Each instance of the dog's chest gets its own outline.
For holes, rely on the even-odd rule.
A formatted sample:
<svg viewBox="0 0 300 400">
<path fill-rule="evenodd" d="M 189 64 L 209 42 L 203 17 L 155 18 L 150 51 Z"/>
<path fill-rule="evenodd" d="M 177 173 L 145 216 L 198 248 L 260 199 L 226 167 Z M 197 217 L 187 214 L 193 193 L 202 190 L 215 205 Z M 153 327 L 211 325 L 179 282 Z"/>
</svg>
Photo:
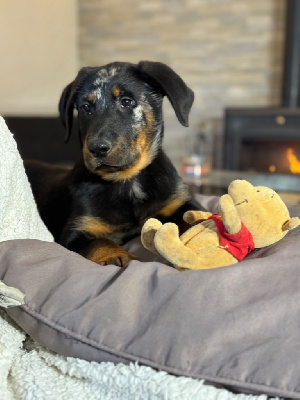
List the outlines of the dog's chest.
<svg viewBox="0 0 300 400">
<path fill-rule="evenodd" d="M 145 202 L 149 195 L 148 194 L 142 186 L 139 181 L 135 180 L 133 180 L 133 181 L 128 192 L 129 194 L 129 196 L 134 204 L 137 204 Z"/>
<path fill-rule="evenodd" d="M 92 216 L 113 225 L 139 226 L 144 222 L 145 218 L 152 216 L 155 211 L 159 206 L 157 198 L 148 190 L 142 186 L 138 180 L 131 180 L 133 181 L 116 184 L 106 184 L 106 182 L 101 185 L 82 185 L 73 191 L 73 195 L 75 215 L 80 216 Z"/>
<path fill-rule="evenodd" d="M 86 185 L 80 188 L 80 193 L 74 192 L 75 219 L 84 220 L 86 216 L 92 222 L 94 230 L 101 233 L 104 228 L 106 238 L 111 240 L 118 244 L 122 244 L 132 238 L 140 234 L 141 227 L 146 220 L 155 213 L 153 208 L 156 199 L 150 198 L 151 193 L 147 192 L 138 181 L 120 185 L 112 185 L 97 186 L 97 190 L 90 185 Z"/>
</svg>

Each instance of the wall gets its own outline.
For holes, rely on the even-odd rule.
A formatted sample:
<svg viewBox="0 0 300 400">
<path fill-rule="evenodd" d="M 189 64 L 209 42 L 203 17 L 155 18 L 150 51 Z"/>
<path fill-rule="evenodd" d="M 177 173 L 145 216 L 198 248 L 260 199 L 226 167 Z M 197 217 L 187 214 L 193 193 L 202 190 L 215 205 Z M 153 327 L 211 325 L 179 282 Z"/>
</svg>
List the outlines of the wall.
<svg viewBox="0 0 300 400">
<path fill-rule="evenodd" d="M 60 2 L 48 0 L 38 0 L 14 1 L 0 0 L 0 52 L 1 56 L 0 71 L 0 115 L 56 115 L 59 97 L 62 90 L 73 78 L 78 69 L 77 36 L 77 0 L 65 0 Z"/>
<path fill-rule="evenodd" d="M 225 106 L 270 106 L 279 104 L 282 68 L 282 49 L 283 45 L 285 0 L 154 0 L 148 1 L 124 0 L 79 0 L 80 21 L 79 60 L 81 66 L 92 65 L 101 65 L 115 60 L 136 62 L 142 59 L 162 61 L 168 64 L 183 77 L 186 82 L 195 92 L 195 103 L 191 114 L 189 130 L 180 127 L 169 105 L 165 105 L 166 123 L 166 137 L 165 142 L 171 153 L 173 161 L 178 162 L 182 154 L 183 139 L 187 132 L 198 132 L 201 119 L 217 119 L 222 118 Z"/>
<path fill-rule="evenodd" d="M 78 0 L 78 11 L 76 0 L 65 0 L 59 3 L 48 0 L 38 0 L 14 1 L 0 0 L 0 51 L 1 55 L 0 72 L 0 115 L 56 115 L 58 101 L 62 88 L 73 79 L 79 67 L 89 65 L 101 65 L 115 60 L 136 62 L 142 59 L 162 61 L 170 65 L 195 92 L 196 96 L 190 119 L 190 128 L 186 129 L 179 124 L 170 105 L 165 101 L 166 136 L 165 143 L 174 162 L 178 163 L 183 153 L 185 135 L 198 132 L 202 119 L 222 119 L 225 106 L 251 106 L 278 105 L 280 100 L 280 84 L 282 69 L 282 51 L 284 28 L 284 12 L 285 0 L 142 0 Z"/>
</svg>

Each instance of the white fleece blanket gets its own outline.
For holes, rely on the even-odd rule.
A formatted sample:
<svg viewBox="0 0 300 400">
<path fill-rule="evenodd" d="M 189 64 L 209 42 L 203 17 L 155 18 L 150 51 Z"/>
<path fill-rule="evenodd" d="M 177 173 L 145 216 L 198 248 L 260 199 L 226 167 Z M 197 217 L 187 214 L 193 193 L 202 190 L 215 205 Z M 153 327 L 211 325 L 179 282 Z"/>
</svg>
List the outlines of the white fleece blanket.
<svg viewBox="0 0 300 400">
<path fill-rule="evenodd" d="M 253 399 L 266 400 L 266 395 L 254 396 L 241 394 L 235 395 L 225 390 L 205 385 L 203 381 L 199 381 L 183 377 L 175 377 L 163 372 L 157 372 L 152 368 L 132 364 L 128 366 L 121 364 L 88 362 L 80 359 L 62 357 L 37 344 L 18 327 L 2 309 L 0 313 L 0 400 L 81 400 L 140 400 L 155 399 L 186 400 L 209 400 L 213 399 L 224 400 L 230 399 L 239 400 Z M 6 125 L 4 119 L 0 118 L 0 241 L 12 239 L 31 238 L 53 242 L 53 238 L 40 219 L 16 144 L 12 135 Z"/>
</svg>

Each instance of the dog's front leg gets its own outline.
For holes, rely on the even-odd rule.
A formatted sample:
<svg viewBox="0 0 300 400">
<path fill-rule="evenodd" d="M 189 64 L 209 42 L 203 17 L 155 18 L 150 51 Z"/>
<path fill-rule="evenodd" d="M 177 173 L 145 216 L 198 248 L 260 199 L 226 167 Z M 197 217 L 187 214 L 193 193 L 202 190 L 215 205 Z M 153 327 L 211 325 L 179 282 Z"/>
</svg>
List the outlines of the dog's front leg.
<svg viewBox="0 0 300 400">
<path fill-rule="evenodd" d="M 108 265 L 112 264 L 117 266 L 124 267 L 132 260 L 138 260 L 138 257 L 134 256 L 133 254 L 126 251 L 120 246 L 112 241 L 105 239 L 95 239 L 91 241 L 78 252 L 86 258 L 101 265 Z"/>
<path fill-rule="evenodd" d="M 61 243 L 70 250 L 76 252 L 86 258 L 101 265 L 109 265 L 111 264 L 123 267 L 131 260 L 138 260 L 138 257 L 126 251 L 120 246 L 112 241 L 104 238 L 87 238 L 84 234 L 80 232 L 76 232 L 76 234 L 72 236 L 72 240 L 69 235 L 69 240 L 67 240 L 67 243 Z"/>
</svg>

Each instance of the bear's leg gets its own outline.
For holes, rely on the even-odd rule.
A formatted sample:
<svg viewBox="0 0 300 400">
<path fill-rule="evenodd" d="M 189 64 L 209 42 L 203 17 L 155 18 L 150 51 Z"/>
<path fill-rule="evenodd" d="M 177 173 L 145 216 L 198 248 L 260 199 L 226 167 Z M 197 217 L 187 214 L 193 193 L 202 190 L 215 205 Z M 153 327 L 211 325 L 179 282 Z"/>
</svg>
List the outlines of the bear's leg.
<svg viewBox="0 0 300 400">
<path fill-rule="evenodd" d="M 154 240 L 155 235 L 156 233 L 162 225 L 160 221 L 154 218 L 151 218 L 147 220 L 143 226 L 141 233 L 141 240 L 144 247 L 148 250 L 155 254 L 159 254 L 159 253 L 155 247 Z"/>
<path fill-rule="evenodd" d="M 183 244 L 181 240 L 180 241 L 178 226 L 173 223 L 166 223 L 158 230 L 154 238 L 155 247 L 164 258 L 171 262 L 176 266 L 189 269 L 196 269 L 195 267 L 197 264 L 197 257 L 195 253 Z"/>
</svg>

